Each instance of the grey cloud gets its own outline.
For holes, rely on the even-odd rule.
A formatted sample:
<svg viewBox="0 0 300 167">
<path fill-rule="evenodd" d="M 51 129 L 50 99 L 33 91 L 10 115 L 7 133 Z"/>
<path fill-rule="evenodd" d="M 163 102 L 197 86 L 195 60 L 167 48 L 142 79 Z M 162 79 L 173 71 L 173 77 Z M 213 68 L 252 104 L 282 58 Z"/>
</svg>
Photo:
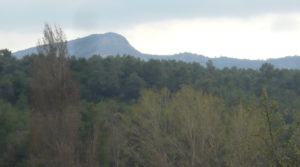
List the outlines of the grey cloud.
<svg viewBox="0 0 300 167">
<path fill-rule="evenodd" d="M 245 17 L 267 13 L 275 13 L 300 12 L 300 0 L 150 0 L 80 0 L 76 1 L 66 0 L 67 1 L 49 0 L 40 1 L 32 0 L 22 1 L 10 0 L 3 0 L 7 3 L 0 2 L 0 6 L 5 5 L 5 9 L 1 9 L 0 19 L 2 20 L 0 31 L 22 28 L 27 28 L 40 27 L 45 22 L 60 24 L 77 28 L 114 27 L 112 28 L 127 27 L 139 23 L 158 20 L 173 19 L 177 18 L 180 19 L 202 17 Z"/>
</svg>

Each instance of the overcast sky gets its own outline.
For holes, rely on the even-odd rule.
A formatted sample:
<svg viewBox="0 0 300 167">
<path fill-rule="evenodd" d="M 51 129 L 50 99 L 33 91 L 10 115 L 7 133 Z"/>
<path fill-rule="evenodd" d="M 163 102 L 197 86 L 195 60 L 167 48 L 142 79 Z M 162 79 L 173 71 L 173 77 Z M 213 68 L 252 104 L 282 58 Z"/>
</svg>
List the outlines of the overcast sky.
<svg viewBox="0 0 300 167">
<path fill-rule="evenodd" d="M 159 54 L 172 54 L 182 52 L 190 52 L 213 57 L 225 56 L 238 58 L 261 59 L 300 55 L 300 0 L 294 0 L 0 0 L 0 48 L 7 48 L 13 51 L 27 48 L 35 45 L 42 34 L 44 23 L 55 24 L 63 28 L 69 40 L 94 33 L 116 32 L 126 37 L 135 48 L 144 53 Z"/>
</svg>

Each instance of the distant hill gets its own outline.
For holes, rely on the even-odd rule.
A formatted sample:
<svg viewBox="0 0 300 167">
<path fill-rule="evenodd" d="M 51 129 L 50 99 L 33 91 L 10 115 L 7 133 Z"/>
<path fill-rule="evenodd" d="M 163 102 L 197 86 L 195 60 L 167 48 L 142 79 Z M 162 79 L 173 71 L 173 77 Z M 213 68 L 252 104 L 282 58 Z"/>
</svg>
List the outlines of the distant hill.
<svg viewBox="0 0 300 167">
<path fill-rule="evenodd" d="M 68 47 L 70 55 L 78 57 L 89 57 L 93 55 L 99 54 L 103 56 L 122 54 L 136 55 L 140 55 L 141 53 L 131 46 L 127 40 L 122 36 L 118 34 L 114 33 L 106 33 L 104 34 L 93 34 L 85 37 L 72 40 L 68 42 Z M 14 55 L 19 58 L 25 55 L 33 53 L 36 53 L 37 51 L 36 47 L 32 47 L 34 48 L 31 48 L 15 52 Z"/>
<path fill-rule="evenodd" d="M 111 33 L 97 34 L 93 34 L 85 37 L 72 40 L 68 42 L 68 46 L 70 55 L 77 57 L 85 57 L 87 58 L 96 55 L 106 56 L 113 55 L 129 55 L 140 58 L 145 60 L 154 59 L 169 60 L 173 60 L 187 62 L 196 62 L 205 65 L 208 60 L 212 60 L 213 64 L 218 68 L 232 67 L 243 68 L 250 68 L 255 69 L 259 68 L 262 64 L 267 62 L 273 64 L 277 68 L 300 69 L 300 56 L 292 56 L 281 58 L 276 59 L 260 60 L 252 60 L 231 58 L 227 57 L 211 58 L 201 55 L 186 52 L 173 55 L 153 55 L 141 53 L 132 46 L 130 44 L 126 38 L 119 34 L 110 32 Z M 13 53 L 18 59 L 26 55 L 37 52 L 36 46 L 28 49 L 23 50 Z"/>
</svg>

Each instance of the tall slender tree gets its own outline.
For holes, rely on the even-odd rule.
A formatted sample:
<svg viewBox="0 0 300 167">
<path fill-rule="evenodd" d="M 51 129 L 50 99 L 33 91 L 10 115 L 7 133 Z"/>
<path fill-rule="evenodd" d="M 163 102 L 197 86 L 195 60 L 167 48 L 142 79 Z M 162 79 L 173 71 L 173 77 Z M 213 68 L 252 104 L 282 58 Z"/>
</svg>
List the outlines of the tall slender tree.
<svg viewBox="0 0 300 167">
<path fill-rule="evenodd" d="M 29 166 L 33 167 L 37 166 L 52 167 L 75 167 L 79 165 L 76 150 L 80 121 L 80 116 L 78 111 L 80 99 L 79 96 L 79 90 L 72 78 L 69 68 L 69 59 L 66 38 L 61 28 L 55 27 L 53 28 L 46 23 L 44 31 L 44 37 L 39 41 L 38 48 L 38 54 L 34 59 L 31 68 L 30 88 L 31 96 L 32 114 L 31 112 L 30 155 Z"/>
</svg>

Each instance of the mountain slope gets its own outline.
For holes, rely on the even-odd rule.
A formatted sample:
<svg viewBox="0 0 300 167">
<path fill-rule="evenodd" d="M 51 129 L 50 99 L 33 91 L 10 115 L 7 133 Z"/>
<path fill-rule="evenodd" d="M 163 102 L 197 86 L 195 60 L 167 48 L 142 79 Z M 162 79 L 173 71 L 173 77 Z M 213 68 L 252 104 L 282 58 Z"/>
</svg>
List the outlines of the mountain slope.
<svg viewBox="0 0 300 167">
<path fill-rule="evenodd" d="M 77 57 L 89 57 L 93 55 L 97 55 L 99 54 L 103 56 L 114 55 L 121 54 L 119 55 L 127 54 L 135 56 L 137 56 L 141 55 L 141 53 L 131 46 L 127 40 L 127 39 L 120 35 L 115 33 L 107 33 L 103 34 L 93 34 L 85 37 L 72 40 L 68 42 L 68 46 L 70 55 Z M 36 47 L 32 47 L 34 48 L 31 48 L 15 52 L 14 55 L 19 58 L 32 53 L 37 53 L 37 51 Z"/>
<path fill-rule="evenodd" d="M 126 39 L 122 36 L 118 34 L 114 33 L 107 33 L 103 34 L 96 34 L 90 35 L 86 37 L 77 39 L 76 40 L 72 40 L 69 42 L 69 46 L 70 54 L 75 56 L 78 57 L 82 57 L 91 56 L 97 54 L 99 54 L 103 56 L 122 54 L 136 55 L 140 55 L 141 53 L 132 47 Z"/>
</svg>

